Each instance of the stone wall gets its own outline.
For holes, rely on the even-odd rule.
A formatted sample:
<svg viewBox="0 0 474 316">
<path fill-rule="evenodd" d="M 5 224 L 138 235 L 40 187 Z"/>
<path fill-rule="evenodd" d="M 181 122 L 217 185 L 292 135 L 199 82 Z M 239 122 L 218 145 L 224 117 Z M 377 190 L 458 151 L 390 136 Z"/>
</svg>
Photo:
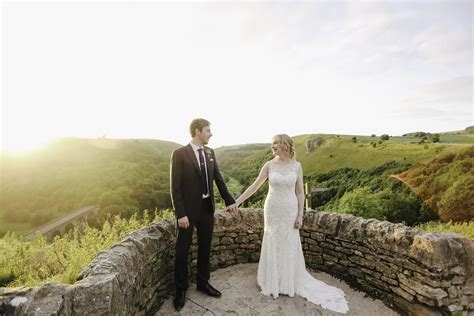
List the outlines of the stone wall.
<svg viewBox="0 0 474 316">
<path fill-rule="evenodd" d="M 49 283 L 40 287 L 23 289 L 12 289 L 0 288 L 0 315 L 23 315 L 27 314 L 42 315 L 138 315 L 157 310 L 172 288 L 175 233 L 174 220 L 168 219 L 127 235 L 122 242 L 113 246 L 109 250 L 100 253 L 92 263 L 80 274 L 76 283 L 72 285 L 68 285 L 57 283 Z"/>
<path fill-rule="evenodd" d="M 474 242 L 457 234 L 449 233 L 425 233 L 404 225 L 371 219 L 368 220 L 350 215 L 322 212 L 308 212 L 305 216 L 303 229 L 301 235 L 307 266 L 324 271 L 358 285 L 367 292 L 391 302 L 401 310 L 411 315 L 434 314 L 450 314 L 455 311 L 474 311 Z"/>
<path fill-rule="evenodd" d="M 403 225 L 359 218 L 351 215 L 312 211 L 306 213 L 301 234 L 307 267 L 327 272 L 341 278 L 373 295 L 383 299 L 410 315 L 433 314 L 448 314 L 454 311 L 474 310 L 474 242 L 455 234 L 424 233 Z M 22 289 L 0 289 L 0 314 L 13 314 L 20 315 L 29 313 L 42 314 L 115 314 L 122 315 L 151 313 L 159 308 L 164 300 L 173 292 L 173 275 L 175 232 L 175 220 L 162 221 L 130 234 L 120 243 L 101 253 L 81 274 L 74 285 L 51 283 L 38 288 Z M 211 263 L 212 270 L 239 263 L 258 262 L 263 230 L 263 210 L 242 209 L 233 215 L 222 212 L 216 212 Z M 190 277 L 194 280 L 197 255 L 196 246 L 191 246 Z"/>
</svg>

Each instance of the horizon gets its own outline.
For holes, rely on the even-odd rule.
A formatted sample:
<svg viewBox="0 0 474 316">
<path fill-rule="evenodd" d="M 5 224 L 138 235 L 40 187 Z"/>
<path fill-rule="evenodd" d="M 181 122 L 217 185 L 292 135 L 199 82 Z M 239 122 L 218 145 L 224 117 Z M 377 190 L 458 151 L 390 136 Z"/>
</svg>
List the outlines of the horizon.
<svg viewBox="0 0 474 316">
<path fill-rule="evenodd" d="M 102 139 L 113 140 L 152 140 L 176 143 L 177 144 L 183 146 L 187 145 L 191 141 L 191 137 L 186 141 L 182 143 L 166 139 L 150 138 L 113 138 L 104 136 L 92 138 L 70 136 L 72 137 L 62 137 L 53 139 L 39 147 L 28 151 L 16 152 L 0 151 L 0 156 L 13 158 L 20 157 L 26 157 L 35 154 L 59 141 L 70 139 L 85 140 L 98 140 Z M 214 145 L 211 136 L 211 141 L 205 146 L 215 149 L 226 147 L 260 144 L 271 144 L 271 138 L 267 141 L 262 141 L 242 143 Z M 293 138 L 308 135 L 320 135 L 359 136 L 368 137 L 372 135 L 358 134 L 332 133 L 302 133 L 304 134 L 292 135 L 288 135 Z M 461 130 L 445 131 L 432 132 L 434 131 L 416 131 L 404 133 L 405 134 L 409 134 L 419 132 L 423 132 L 433 134 L 440 133 L 438 134 L 462 132 L 464 129 Z M 403 137 L 403 133 L 402 135 L 388 135 L 391 137 Z M 383 134 L 376 134 L 377 138 Z"/>
<path fill-rule="evenodd" d="M 400 135 L 417 131 L 436 133 L 461 130 L 474 124 L 472 62 L 473 3 L 469 1 L 362 2 L 358 1 L 280 3 L 272 2 L 169 3 L 148 1 L 135 3 L 110 1 L 100 2 L 73 1 L 45 2 L 28 2 L 2 1 L 2 129 L 0 152 L 14 155 L 27 154 L 59 138 L 159 139 L 184 144 L 190 140 L 188 126 L 192 119 L 200 117 L 209 119 L 214 136 L 209 143 L 215 148 L 237 144 L 266 143 L 276 134 Z"/>
</svg>

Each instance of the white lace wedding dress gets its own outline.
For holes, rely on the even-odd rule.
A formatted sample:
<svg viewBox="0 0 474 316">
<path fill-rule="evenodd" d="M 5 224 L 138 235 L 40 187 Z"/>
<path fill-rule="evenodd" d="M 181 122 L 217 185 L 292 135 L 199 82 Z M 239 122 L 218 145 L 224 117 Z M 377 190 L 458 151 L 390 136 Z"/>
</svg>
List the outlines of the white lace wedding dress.
<svg viewBox="0 0 474 316">
<path fill-rule="evenodd" d="M 306 269 L 299 232 L 294 226 L 298 211 L 298 203 L 295 191 L 295 186 L 300 166 L 299 162 L 293 160 L 287 163 L 282 163 L 274 161 L 269 162 L 268 168 L 269 191 L 264 204 L 264 232 L 260 258 L 258 266 L 257 281 L 264 295 L 272 295 L 276 298 L 280 294 L 285 294 L 291 297 L 297 294 L 316 304 L 320 305 L 324 308 L 343 313 L 348 312 L 348 306 L 343 291 L 314 278 Z"/>
</svg>

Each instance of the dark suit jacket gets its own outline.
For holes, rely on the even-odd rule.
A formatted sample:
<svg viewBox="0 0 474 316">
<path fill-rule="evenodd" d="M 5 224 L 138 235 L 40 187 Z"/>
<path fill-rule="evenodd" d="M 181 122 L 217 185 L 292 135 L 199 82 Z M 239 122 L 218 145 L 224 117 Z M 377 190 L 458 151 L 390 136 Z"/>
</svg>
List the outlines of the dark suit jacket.
<svg viewBox="0 0 474 316">
<path fill-rule="evenodd" d="M 202 179 L 200 169 L 195 154 L 190 144 L 174 151 L 171 156 L 170 183 L 172 201 L 177 219 L 186 216 L 191 220 L 196 219 L 202 207 L 202 187 L 205 180 Z M 209 187 L 212 204 L 212 214 L 215 210 L 213 183 L 215 182 L 220 194 L 224 200 L 226 205 L 230 205 L 236 202 L 229 192 L 220 173 L 214 153 L 211 148 L 204 146 L 204 158 L 205 156 L 208 172 Z"/>
</svg>

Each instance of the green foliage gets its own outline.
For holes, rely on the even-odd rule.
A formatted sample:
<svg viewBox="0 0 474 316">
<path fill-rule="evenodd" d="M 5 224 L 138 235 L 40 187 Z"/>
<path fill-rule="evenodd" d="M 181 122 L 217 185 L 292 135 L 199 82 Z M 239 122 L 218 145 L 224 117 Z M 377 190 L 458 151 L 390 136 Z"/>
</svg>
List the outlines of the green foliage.
<svg viewBox="0 0 474 316">
<path fill-rule="evenodd" d="M 238 185 L 239 186 L 233 185 L 238 189 L 237 192 L 230 191 L 236 196 L 242 193 L 248 186 L 254 182 L 265 162 L 273 158 L 270 148 L 270 144 L 256 144 L 252 145 L 226 147 L 215 150 L 220 169 L 224 171 L 226 175 L 228 175 L 235 180 Z M 261 202 L 264 198 L 268 189 L 268 183 L 265 183 L 255 194 L 244 203 L 243 207 L 261 207 L 262 203 Z"/>
<path fill-rule="evenodd" d="M 471 177 L 464 176 L 455 181 L 444 193 L 438 203 L 438 206 L 441 218 L 449 218 L 454 221 L 461 221 L 467 219 L 474 219 L 474 180 L 471 174 Z M 459 212 L 459 210 L 463 210 L 465 212 Z"/>
<path fill-rule="evenodd" d="M 425 203 L 399 181 L 389 177 L 390 174 L 399 173 L 410 168 L 411 164 L 404 164 L 393 161 L 367 170 L 361 170 L 350 168 L 344 168 L 326 173 L 315 174 L 305 177 L 305 180 L 310 182 L 313 188 L 321 187 L 329 190 L 313 193 L 312 200 L 312 208 L 321 210 L 348 213 L 367 218 L 373 218 L 395 222 L 400 222 L 411 225 L 438 218 Z"/>
<path fill-rule="evenodd" d="M 101 251 L 107 250 L 112 245 L 122 240 L 126 234 L 137 230 L 163 218 L 169 218 L 174 216 L 172 210 L 166 210 L 154 215 L 152 219 L 146 211 L 140 214 L 133 214 L 128 220 L 117 215 L 111 220 L 104 223 L 101 229 L 93 228 L 86 224 L 78 229 L 74 229 L 62 237 L 57 237 L 49 244 L 44 237 L 40 236 L 33 240 L 24 240 L 12 233 L 7 233 L 0 241 L 0 286 L 36 286 L 48 282 L 55 281 L 73 284 L 78 275 L 97 255 Z"/>
<path fill-rule="evenodd" d="M 440 140 L 440 135 L 438 134 L 433 134 L 432 136 L 431 134 L 431 138 L 430 136 L 432 142 L 435 143 L 439 142 Z"/>
<path fill-rule="evenodd" d="M 24 157 L 2 157 L 2 178 L 0 190 L 0 237 L 9 230 L 25 232 L 49 221 L 63 216 L 84 206 L 101 205 L 101 217 L 118 214 L 124 217 L 128 217 L 139 210 L 171 208 L 171 201 L 169 191 L 169 160 L 173 149 L 178 148 L 178 144 L 154 140 L 64 139 L 35 154 Z"/>
<path fill-rule="evenodd" d="M 429 232 L 451 232 L 459 234 L 464 236 L 470 239 L 470 240 L 474 240 L 474 221 L 454 223 L 451 221 L 445 223 L 438 221 L 432 221 L 417 225 L 416 228 Z"/>
<path fill-rule="evenodd" d="M 400 175 L 405 182 L 422 198 L 437 213 L 444 222 L 453 221 L 461 221 L 472 220 L 474 216 L 474 146 L 470 146 L 457 153 L 450 153 L 441 155 L 410 170 Z"/>
<path fill-rule="evenodd" d="M 381 220 L 386 220 L 392 222 L 401 222 L 407 225 L 412 225 L 421 221 L 425 220 L 422 216 L 420 219 L 420 200 L 413 194 L 408 194 L 402 191 L 393 191 L 389 188 L 373 193 L 369 187 L 362 187 L 346 193 L 340 200 L 338 204 L 338 211 L 366 218 L 375 218 Z"/>
<path fill-rule="evenodd" d="M 385 140 L 389 140 L 390 136 L 388 134 L 384 134 L 380 136 L 380 140 L 384 141 Z"/>
</svg>

